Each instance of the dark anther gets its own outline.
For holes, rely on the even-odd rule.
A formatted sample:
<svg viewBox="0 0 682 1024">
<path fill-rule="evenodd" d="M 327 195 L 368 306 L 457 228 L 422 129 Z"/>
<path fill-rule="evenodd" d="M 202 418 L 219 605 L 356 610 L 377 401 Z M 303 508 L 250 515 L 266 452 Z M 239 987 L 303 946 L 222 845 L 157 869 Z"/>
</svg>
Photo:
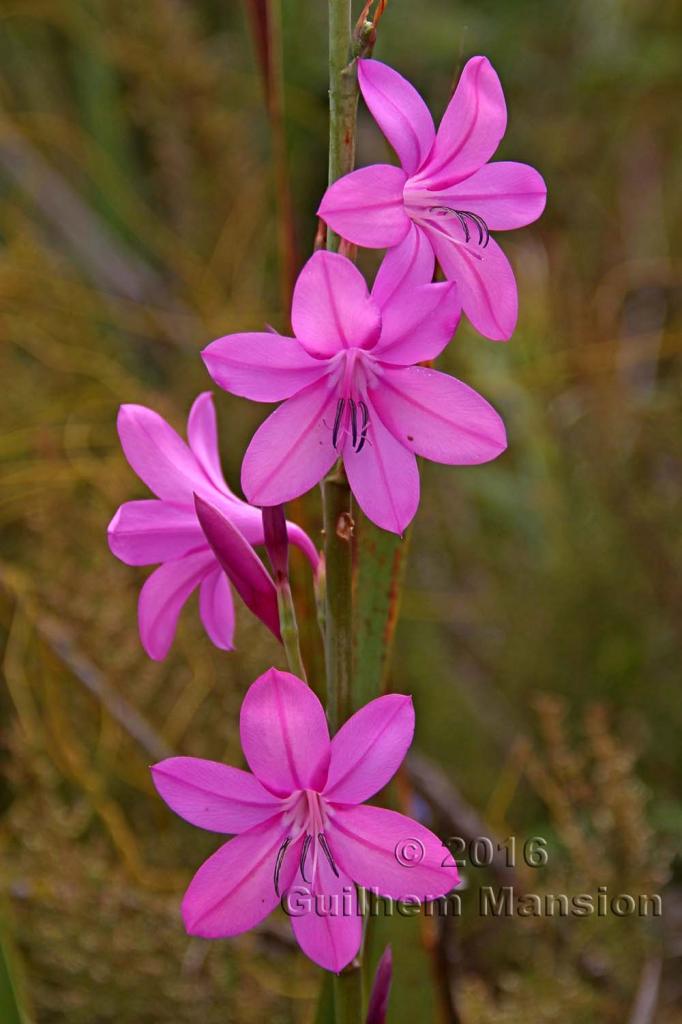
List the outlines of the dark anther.
<svg viewBox="0 0 682 1024">
<path fill-rule="evenodd" d="M 367 439 L 367 435 L 369 423 L 369 409 L 364 401 L 359 401 L 359 407 L 362 419 L 360 429 L 360 436 L 356 451 L 358 454 L 362 449 Z"/>
<path fill-rule="evenodd" d="M 351 416 L 351 427 L 352 445 L 354 449 L 357 444 L 357 407 L 355 402 L 353 399 L 349 399 L 350 412 Z"/>
<path fill-rule="evenodd" d="M 333 448 L 337 448 L 339 434 L 344 406 L 344 399 L 338 399 L 332 435 Z"/>
<path fill-rule="evenodd" d="M 324 833 L 319 832 L 318 835 L 318 839 L 321 847 L 329 863 L 332 870 L 336 877 L 339 877 L 339 873 L 330 850 Z"/>
<path fill-rule="evenodd" d="M 481 245 L 485 248 L 488 244 L 490 239 L 490 233 L 486 223 L 479 215 L 469 212 L 461 211 L 464 217 L 468 216 L 477 226 L 479 233 L 479 245 Z"/>
<path fill-rule="evenodd" d="M 464 233 L 465 243 L 469 242 L 471 238 L 471 232 L 467 223 L 470 222 L 475 226 L 478 232 L 478 245 L 484 248 L 488 245 L 490 238 L 490 231 L 485 221 L 481 216 L 470 211 L 463 210 L 459 210 L 445 206 L 434 206 L 429 208 L 430 213 L 451 215 L 457 217 Z"/>
<path fill-rule="evenodd" d="M 305 872 L 306 861 L 310 845 L 313 838 L 311 834 L 307 834 L 304 841 L 300 859 L 300 872 L 304 881 L 309 882 L 310 880 L 306 877 Z"/>
<path fill-rule="evenodd" d="M 459 220 L 463 230 L 465 237 L 465 242 L 468 243 L 470 239 L 470 233 L 466 219 L 465 215 L 460 211 L 454 211 Z"/>
<path fill-rule="evenodd" d="M 279 898 L 279 878 L 285 854 L 288 847 L 292 841 L 291 837 L 288 837 L 282 844 L 278 852 L 275 864 L 274 873 L 274 886 L 276 894 Z"/>
</svg>

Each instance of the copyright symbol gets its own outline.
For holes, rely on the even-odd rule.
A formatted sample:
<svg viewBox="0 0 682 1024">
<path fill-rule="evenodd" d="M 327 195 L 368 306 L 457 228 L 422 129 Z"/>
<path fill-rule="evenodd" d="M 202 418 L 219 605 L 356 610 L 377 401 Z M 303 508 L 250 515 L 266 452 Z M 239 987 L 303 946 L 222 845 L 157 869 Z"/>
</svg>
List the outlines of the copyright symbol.
<svg viewBox="0 0 682 1024">
<path fill-rule="evenodd" d="M 404 867 L 413 867 L 419 864 L 424 858 L 426 852 L 424 845 L 419 839 L 413 838 L 409 838 L 400 841 L 396 844 L 394 852 L 396 860 Z"/>
</svg>

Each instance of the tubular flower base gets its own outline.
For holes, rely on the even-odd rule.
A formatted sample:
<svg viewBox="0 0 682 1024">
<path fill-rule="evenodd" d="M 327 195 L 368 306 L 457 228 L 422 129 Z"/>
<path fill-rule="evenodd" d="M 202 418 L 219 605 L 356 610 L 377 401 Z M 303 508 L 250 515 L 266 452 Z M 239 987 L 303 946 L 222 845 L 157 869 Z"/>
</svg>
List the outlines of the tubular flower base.
<svg viewBox="0 0 682 1024">
<path fill-rule="evenodd" d="M 415 235 L 425 240 L 448 278 L 457 283 L 464 312 L 482 334 L 494 340 L 507 340 L 513 332 L 517 317 L 517 290 L 512 268 L 490 231 L 519 228 L 539 218 L 545 206 L 546 186 L 538 172 L 528 165 L 511 162 L 488 163 L 506 130 L 507 111 L 498 75 L 484 56 L 470 58 L 436 133 L 430 112 L 413 86 L 389 66 L 374 60 L 359 60 L 358 80 L 367 106 L 401 161 L 401 166 L 375 165 L 357 170 L 330 185 L 317 212 L 336 233 L 356 244 L 370 248 L 415 247 Z"/>
<path fill-rule="evenodd" d="M 312 256 L 297 279 L 292 305 L 293 339 L 272 333 L 233 334 L 216 340 L 202 354 L 215 383 L 234 394 L 265 402 L 285 401 L 255 433 L 242 464 L 242 486 L 249 501 L 260 506 L 278 505 L 298 496 L 320 481 L 340 456 L 343 460 L 350 486 L 364 513 L 381 528 L 400 534 L 414 517 L 420 499 L 416 454 L 446 464 L 479 464 L 495 458 L 507 447 L 504 424 L 489 403 L 465 384 L 445 374 L 413 364 L 434 359 L 450 341 L 460 316 L 457 289 L 449 283 L 432 284 L 433 258 L 429 246 L 415 233 L 399 250 L 389 253 L 381 265 L 370 296 L 362 274 L 342 255 L 319 251 Z"/>
<path fill-rule="evenodd" d="M 281 902 L 289 916 L 299 945 L 314 962 L 329 970 L 339 972 L 359 952 L 363 923 L 358 910 L 356 884 L 391 898 L 423 901 L 443 896 L 459 882 L 456 871 L 440 840 L 422 825 L 396 812 L 362 804 L 386 785 L 401 763 L 413 737 L 414 715 L 411 698 L 397 694 L 380 697 L 359 710 L 330 741 L 324 710 L 314 693 L 297 676 L 271 669 L 252 684 L 242 704 L 240 724 L 242 747 L 251 772 L 200 759 L 176 756 L 152 768 L 155 787 L 169 806 L 184 819 L 201 828 L 236 835 L 204 863 L 190 883 L 181 909 L 188 933 L 209 938 L 233 936 L 256 926 Z M 419 851 L 419 858 L 400 856 L 404 843 Z"/>
<path fill-rule="evenodd" d="M 207 633 L 215 645 L 229 651 L 233 646 L 234 620 L 233 598 L 228 578 L 201 529 L 195 506 L 195 495 L 219 511 L 232 527 L 233 543 L 243 548 L 265 543 L 261 512 L 232 494 L 220 469 L 215 412 L 210 391 L 198 395 L 188 415 L 188 445 L 158 413 L 139 405 L 122 405 L 118 419 L 119 436 L 127 461 L 157 498 L 127 502 L 118 509 L 107 530 L 111 552 L 128 565 L 162 564 L 147 579 L 139 595 L 138 613 L 140 636 L 146 652 L 157 661 L 164 658 L 171 647 L 181 609 L 193 591 L 199 586 L 200 615 Z M 299 526 L 288 523 L 289 540 L 305 553 L 315 570 L 319 557 L 311 540 Z M 277 634 L 277 615 L 267 614 L 260 617 Z"/>
</svg>

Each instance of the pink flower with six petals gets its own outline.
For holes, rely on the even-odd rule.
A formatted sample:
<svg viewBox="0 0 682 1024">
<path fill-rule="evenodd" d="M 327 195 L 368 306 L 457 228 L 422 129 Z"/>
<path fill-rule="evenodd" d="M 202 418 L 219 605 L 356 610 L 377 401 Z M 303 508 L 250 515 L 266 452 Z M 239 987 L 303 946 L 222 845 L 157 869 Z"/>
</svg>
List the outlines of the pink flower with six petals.
<svg viewBox="0 0 682 1024">
<path fill-rule="evenodd" d="M 188 757 L 172 757 L 151 768 L 158 793 L 179 816 L 199 827 L 236 836 L 217 850 L 198 870 L 183 898 L 182 913 L 188 933 L 209 938 L 234 936 L 258 925 L 282 900 L 300 947 L 314 961 L 328 970 L 339 971 L 358 953 L 362 935 L 355 883 L 389 898 L 423 902 L 444 895 L 458 883 L 457 870 L 439 838 L 407 816 L 363 803 L 387 784 L 403 760 L 414 734 L 414 713 L 410 697 L 397 694 L 380 697 L 359 710 L 330 741 L 324 709 L 311 689 L 294 675 L 271 669 L 252 684 L 243 701 L 240 720 L 241 743 L 251 773 L 214 762 Z"/>
<path fill-rule="evenodd" d="M 195 494 L 219 511 L 232 524 L 232 544 L 259 545 L 264 543 L 262 514 L 232 493 L 224 479 L 219 460 L 215 412 L 211 392 L 204 392 L 194 401 L 188 420 L 188 443 L 155 411 L 139 405 L 122 405 L 117 424 L 123 451 L 131 467 L 158 498 L 126 502 L 118 509 L 107 529 L 111 552 L 128 565 L 162 564 L 148 577 L 140 592 L 138 607 L 139 634 L 146 652 L 155 660 L 164 659 L 172 643 L 181 609 L 193 591 L 199 586 L 200 615 L 207 633 L 216 646 L 228 650 L 233 648 L 234 608 L 230 584 L 200 526 L 195 507 Z M 304 552 L 315 569 L 319 559 L 312 541 L 297 524 L 288 523 L 288 538 Z M 272 586 L 273 615 L 268 604 L 260 616 L 273 632 L 278 633 L 275 590 Z M 255 579 L 256 588 L 263 579 Z"/>
<path fill-rule="evenodd" d="M 469 59 L 436 133 L 430 112 L 413 86 L 389 66 L 375 60 L 358 61 L 359 84 L 368 107 L 401 161 L 401 167 L 382 164 L 359 169 L 330 185 L 317 212 L 335 232 L 353 243 L 370 248 L 413 246 L 415 233 L 427 239 L 447 278 L 457 283 L 463 310 L 477 330 L 493 340 L 507 340 L 513 332 L 517 317 L 517 290 L 512 268 L 490 231 L 519 228 L 539 218 L 545 206 L 546 186 L 538 172 L 528 165 L 512 162 L 488 163 L 505 132 L 507 117 L 505 100 L 497 74 L 484 56 Z"/>
<path fill-rule="evenodd" d="M 363 276 L 346 257 L 323 251 L 315 253 L 300 272 L 292 299 L 293 339 L 269 332 L 228 335 L 212 343 L 201 354 L 214 381 L 231 393 L 262 402 L 286 401 L 259 427 L 246 452 L 242 467 L 242 486 L 249 501 L 261 506 L 281 504 L 309 490 L 342 457 L 352 491 L 365 514 L 381 527 L 400 534 L 415 515 L 419 500 L 419 476 L 415 455 L 448 464 L 479 464 L 495 458 L 507 446 L 504 425 L 495 410 L 471 388 L 446 374 L 412 364 L 434 359 L 449 342 L 460 316 L 455 286 L 449 283 L 431 284 L 433 261 L 427 244 L 415 233 L 406 244 L 386 255 L 369 295 Z"/>
</svg>

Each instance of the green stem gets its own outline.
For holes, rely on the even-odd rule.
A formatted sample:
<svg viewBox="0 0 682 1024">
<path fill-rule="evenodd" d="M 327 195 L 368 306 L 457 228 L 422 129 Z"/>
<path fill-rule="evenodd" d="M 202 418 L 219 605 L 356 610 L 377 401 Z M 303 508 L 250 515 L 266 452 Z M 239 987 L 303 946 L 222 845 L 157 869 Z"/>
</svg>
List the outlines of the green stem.
<svg viewBox="0 0 682 1024">
<path fill-rule="evenodd" d="M 352 711 L 352 525 L 350 489 L 343 469 L 339 465 L 322 484 L 325 546 L 326 591 L 325 606 L 325 655 L 327 675 L 327 711 L 331 729 L 336 731 Z M 329 0 L 329 93 L 330 115 L 329 152 L 329 184 L 353 169 L 355 146 L 355 123 L 357 107 L 357 86 L 356 63 L 352 55 L 351 0 Z M 328 230 L 327 247 L 332 250 L 338 249 L 339 237 Z"/>
<path fill-rule="evenodd" d="M 329 153 L 329 184 L 353 170 L 355 154 L 355 126 L 358 98 L 356 62 L 352 55 L 351 14 L 351 0 L 329 0 L 329 94 L 330 116 Z M 340 237 L 328 229 L 327 238 L 327 249 L 337 251 Z"/>
<path fill-rule="evenodd" d="M 337 731 L 352 711 L 352 526 L 350 489 L 341 467 L 324 480 L 322 487 L 323 499 L 324 545 L 326 573 L 325 620 L 325 653 L 327 684 L 327 715 L 332 733 Z"/>
<path fill-rule="evenodd" d="M 359 962 L 355 960 L 339 974 L 334 976 L 335 1024 L 359 1024 L 363 1018 L 362 970 Z"/>
<path fill-rule="evenodd" d="M 305 669 L 300 648 L 298 626 L 291 590 L 288 582 L 281 582 L 277 588 L 277 595 L 281 635 L 290 671 L 301 679 L 307 681 Z"/>
<path fill-rule="evenodd" d="M 351 493 L 345 473 L 340 465 L 323 483 L 324 547 L 326 574 L 325 653 L 327 677 L 327 712 L 332 733 L 338 729 L 352 712 L 352 536 Z M 329 184 L 353 170 L 355 151 L 355 125 L 358 97 L 356 63 L 352 53 L 351 0 L 329 0 L 329 97 L 330 103 Z M 362 1019 L 362 970 L 358 960 L 334 978 L 335 1024 L 358 1024 Z M 335 252 L 339 246 L 339 237 L 328 229 L 327 248 Z"/>
<path fill-rule="evenodd" d="M 327 709 L 330 725 L 336 731 L 352 711 L 352 525 L 350 488 L 342 468 L 338 466 L 322 484 L 323 496 L 326 576 L 325 649 L 328 700 Z M 329 178 L 330 183 L 353 169 L 355 146 L 355 123 L 358 97 L 356 63 L 352 56 L 351 13 L 351 0 L 329 0 L 329 99 L 330 103 Z M 327 248 L 334 250 L 338 247 L 339 237 L 328 231 Z"/>
</svg>

